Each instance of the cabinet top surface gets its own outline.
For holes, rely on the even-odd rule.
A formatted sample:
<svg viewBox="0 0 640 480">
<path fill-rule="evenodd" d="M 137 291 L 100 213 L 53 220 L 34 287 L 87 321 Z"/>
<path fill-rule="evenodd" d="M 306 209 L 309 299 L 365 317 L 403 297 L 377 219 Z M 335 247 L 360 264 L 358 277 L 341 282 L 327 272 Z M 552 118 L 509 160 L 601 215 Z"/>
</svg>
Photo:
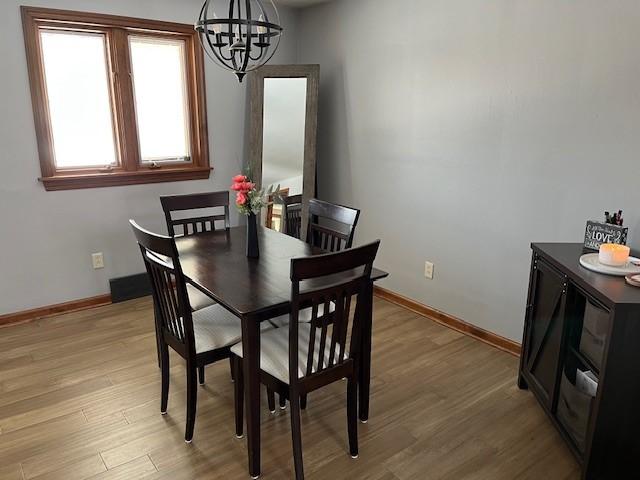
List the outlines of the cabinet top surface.
<svg viewBox="0 0 640 480">
<path fill-rule="evenodd" d="M 628 285 L 623 277 L 610 276 L 590 271 L 580 265 L 579 260 L 584 253 L 594 253 L 594 251 L 585 249 L 582 243 L 532 243 L 532 249 L 547 259 L 571 278 L 576 283 L 583 288 L 598 296 L 608 304 L 640 304 L 640 288 Z"/>
</svg>

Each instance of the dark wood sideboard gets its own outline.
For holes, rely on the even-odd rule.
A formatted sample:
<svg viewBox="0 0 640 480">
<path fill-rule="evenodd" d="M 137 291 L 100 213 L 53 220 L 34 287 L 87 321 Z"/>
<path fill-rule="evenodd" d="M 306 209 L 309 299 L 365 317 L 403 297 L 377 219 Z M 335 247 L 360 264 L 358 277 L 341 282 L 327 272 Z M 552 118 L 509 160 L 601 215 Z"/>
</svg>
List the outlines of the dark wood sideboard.
<svg viewBox="0 0 640 480">
<path fill-rule="evenodd" d="M 579 265 L 579 258 L 585 251 L 582 244 L 552 243 L 536 243 L 531 245 L 533 251 L 518 383 L 520 388 L 531 390 L 552 422 L 564 439 L 582 467 L 582 478 L 586 480 L 640 479 L 640 288 L 628 286 L 623 277 L 614 277 L 590 272 Z M 585 373 L 590 371 L 591 381 L 585 386 Z"/>
</svg>

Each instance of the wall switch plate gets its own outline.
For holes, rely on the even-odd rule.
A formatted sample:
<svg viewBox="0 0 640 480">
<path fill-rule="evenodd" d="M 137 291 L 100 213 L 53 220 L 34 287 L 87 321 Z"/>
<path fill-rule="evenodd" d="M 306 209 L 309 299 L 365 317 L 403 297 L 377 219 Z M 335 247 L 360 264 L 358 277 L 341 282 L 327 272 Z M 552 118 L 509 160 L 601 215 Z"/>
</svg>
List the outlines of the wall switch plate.
<svg viewBox="0 0 640 480">
<path fill-rule="evenodd" d="M 434 270 L 434 265 L 432 262 L 426 261 L 425 264 L 425 268 L 424 272 L 425 278 L 433 280 Z"/>
<path fill-rule="evenodd" d="M 92 264 L 94 269 L 100 269 L 104 268 L 104 257 L 102 252 L 92 253 Z"/>
</svg>

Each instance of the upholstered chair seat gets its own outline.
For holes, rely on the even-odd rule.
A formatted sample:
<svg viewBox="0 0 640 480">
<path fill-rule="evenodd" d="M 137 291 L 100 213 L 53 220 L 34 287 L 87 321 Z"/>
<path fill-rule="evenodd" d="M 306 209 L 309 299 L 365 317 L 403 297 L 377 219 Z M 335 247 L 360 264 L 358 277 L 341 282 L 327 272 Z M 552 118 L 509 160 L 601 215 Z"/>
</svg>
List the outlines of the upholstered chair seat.
<svg viewBox="0 0 640 480">
<path fill-rule="evenodd" d="M 196 353 L 200 353 L 218 349 L 232 345 L 240 341 L 242 336 L 240 319 L 218 304 L 216 304 L 200 310 L 194 311 L 192 315 Z M 261 326 L 261 331 L 265 331 L 272 328 L 267 322 L 263 322 Z"/>
<path fill-rule="evenodd" d="M 307 323 L 311 322 L 312 316 L 312 308 L 308 308 L 300 310 L 299 315 L 299 323 Z M 289 315 L 287 314 L 275 318 L 270 320 L 273 325 L 278 328 L 287 326 L 289 323 Z M 324 305 L 318 305 L 318 318 L 321 318 L 324 314 Z M 329 312 L 332 313 L 335 311 L 335 304 L 331 301 L 329 308 Z"/>
<path fill-rule="evenodd" d="M 264 371 L 277 378 L 284 383 L 289 384 L 289 328 L 280 328 L 269 331 L 261 335 L 261 345 L 260 368 Z M 298 360 L 298 378 L 304 377 L 307 373 L 307 364 L 312 326 L 308 323 L 299 324 L 298 335 L 299 339 Z M 321 329 L 316 329 L 312 374 L 316 371 L 321 347 Z M 325 368 L 329 363 L 331 344 L 331 335 L 327 335 L 323 354 Z M 243 357 L 242 344 L 238 343 L 231 348 L 231 352 L 241 358 Z M 336 345 L 336 351 L 340 351 L 340 345 Z M 345 360 L 349 353 L 345 351 Z"/>
<path fill-rule="evenodd" d="M 216 302 L 192 285 L 190 284 L 186 284 L 187 293 L 189 301 L 192 311 L 197 311 L 216 304 Z"/>
</svg>

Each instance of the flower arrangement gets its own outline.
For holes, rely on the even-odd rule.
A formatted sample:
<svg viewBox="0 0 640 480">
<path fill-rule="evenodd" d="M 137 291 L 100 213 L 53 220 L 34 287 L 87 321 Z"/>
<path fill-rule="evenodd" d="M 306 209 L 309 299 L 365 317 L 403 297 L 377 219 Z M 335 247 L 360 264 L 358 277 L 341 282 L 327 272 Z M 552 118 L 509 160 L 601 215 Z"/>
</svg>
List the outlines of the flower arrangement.
<svg viewBox="0 0 640 480">
<path fill-rule="evenodd" d="M 264 206 L 263 196 L 263 192 L 256 189 L 256 185 L 245 175 L 237 175 L 233 177 L 233 183 L 230 188 L 236 192 L 236 205 L 240 213 L 245 215 L 258 214 Z"/>
<path fill-rule="evenodd" d="M 246 215 L 258 215 L 262 209 L 267 205 L 267 198 L 270 197 L 275 201 L 280 201 L 279 186 L 274 189 L 270 187 L 266 194 L 264 189 L 258 190 L 255 183 L 250 180 L 249 176 L 245 175 L 237 175 L 233 177 L 233 183 L 230 188 L 236 192 L 236 205 L 240 213 Z"/>
<path fill-rule="evenodd" d="M 265 196 L 265 191 L 257 189 L 255 183 L 251 181 L 250 174 L 246 175 L 241 174 L 233 177 L 233 183 L 230 188 L 236 192 L 236 205 L 240 213 L 248 216 L 247 227 L 247 257 L 254 259 L 259 259 L 259 247 L 257 223 L 257 217 L 263 208 L 267 206 L 269 202 L 282 202 L 279 184 L 275 189 L 271 186 Z"/>
</svg>

